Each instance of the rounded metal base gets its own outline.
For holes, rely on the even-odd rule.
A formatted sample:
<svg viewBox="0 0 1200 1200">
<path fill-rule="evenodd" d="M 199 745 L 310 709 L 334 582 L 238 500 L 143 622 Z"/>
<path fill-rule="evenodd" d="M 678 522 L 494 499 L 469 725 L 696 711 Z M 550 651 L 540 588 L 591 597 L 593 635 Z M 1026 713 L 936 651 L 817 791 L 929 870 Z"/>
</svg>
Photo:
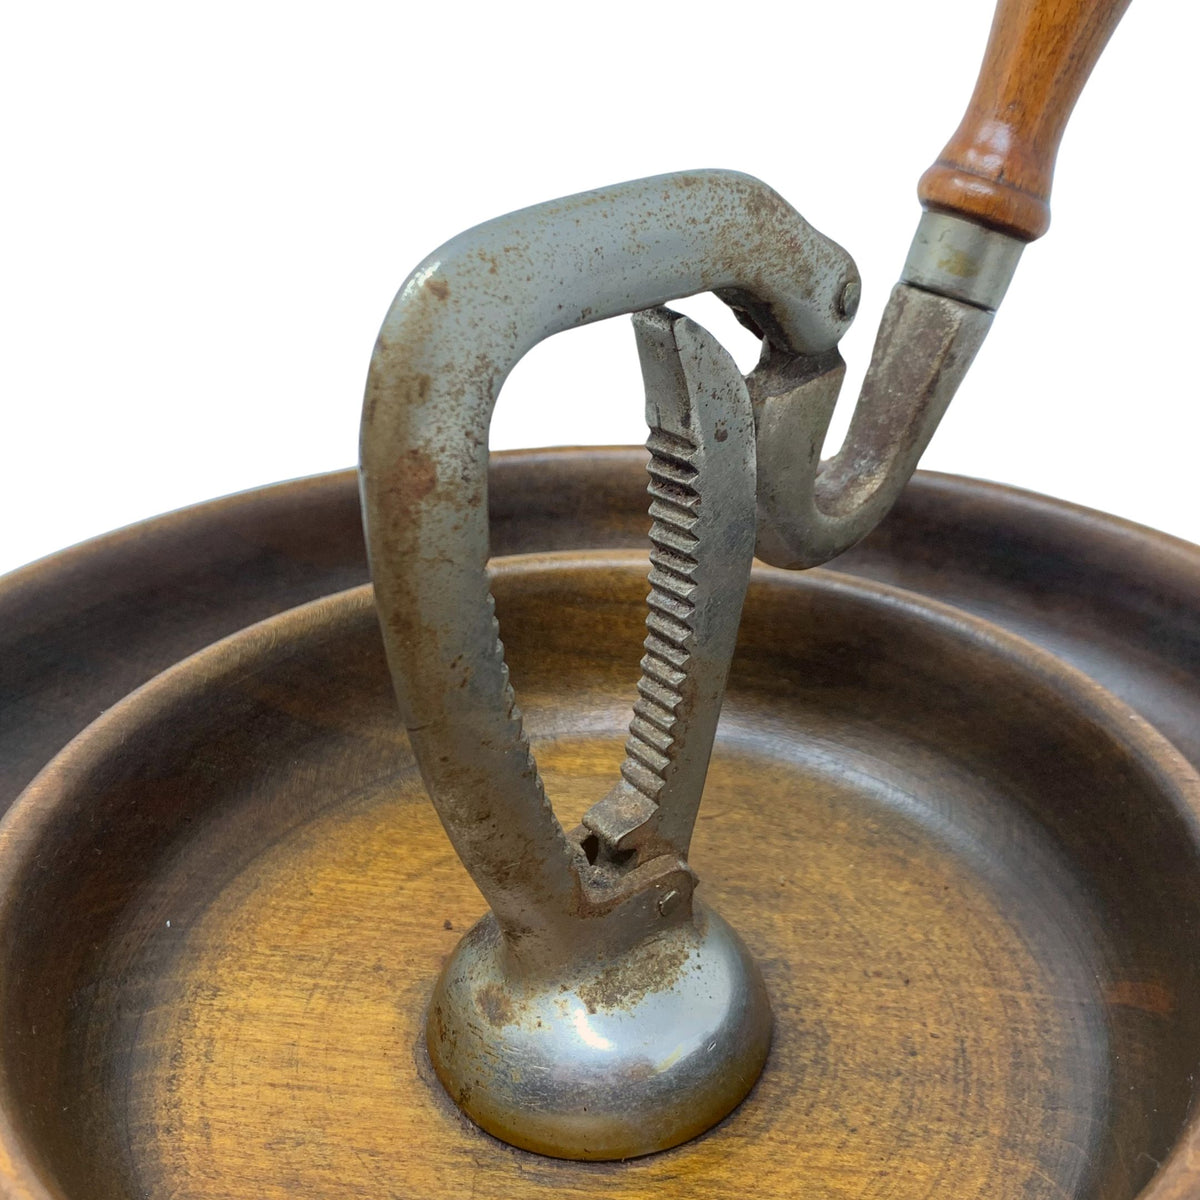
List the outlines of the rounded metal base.
<svg viewBox="0 0 1200 1200">
<path fill-rule="evenodd" d="M 749 1092 L 765 1064 L 771 1036 L 771 1011 L 761 974 L 738 935 L 720 916 L 696 902 L 693 921 L 676 925 L 612 962 L 585 967 L 569 978 L 530 978 L 514 973 L 499 927 L 490 913 L 467 933 L 450 958 L 436 986 L 427 1023 L 427 1044 L 437 1075 L 464 1112 L 488 1133 L 521 1148 L 560 1158 L 599 1160 L 630 1158 L 666 1149 L 699 1135 L 730 1113 Z"/>
</svg>

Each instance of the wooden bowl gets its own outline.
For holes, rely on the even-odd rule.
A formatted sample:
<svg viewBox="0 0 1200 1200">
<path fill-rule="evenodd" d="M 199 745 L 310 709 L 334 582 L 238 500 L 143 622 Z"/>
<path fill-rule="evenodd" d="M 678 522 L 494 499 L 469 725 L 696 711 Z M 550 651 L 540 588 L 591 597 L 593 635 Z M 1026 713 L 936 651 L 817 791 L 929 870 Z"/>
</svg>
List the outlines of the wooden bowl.
<svg viewBox="0 0 1200 1200">
<path fill-rule="evenodd" d="M 423 1047 L 423 1010 L 441 962 L 482 908 L 425 798 L 394 709 L 369 589 L 359 588 L 271 618 L 173 667 L 101 716 L 42 772 L 0 823 L 0 1181 L 10 1198 L 509 1196 L 759 1196 L 1134 1197 L 1180 1200 L 1200 1186 L 1200 1131 L 1188 1123 L 1200 1038 L 1200 779 L 1163 738 L 1096 684 L 1023 641 L 956 611 L 886 587 L 821 571 L 796 576 L 762 569 L 753 581 L 693 854 L 705 897 L 738 928 L 763 967 L 777 1016 L 776 1037 L 764 1076 L 741 1108 L 704 1138 L 626 1165 L 544 1160 L 494 1141 L 460 1116 L 432 1076 Z M 646 562 L 636 553 L 514 558 L 497 564 L 495 590 L 513 676 L 549 791 L 566 825 L 605 790 L 619 766 L 643 629 Z"/>
<path fill-rule="evenodd" d="M 368 580 L 355 471 L 344 471 L 257 489 L 149 520 L 72 548 L 0 579 L 0 813 L 55 753 L 95 717 L 162 669 L 257 620 Z M 1200 768 L 1200 549 L 1144 527 L 1047 497 L 957 476 L 918 472 L 889 516 L 864 541 L 832 564 L 840 571 L 889 583 L 953 605 L 1028 638 L 1100 682 L 1144 716 Z M 589 548 L 642 548 L 648 528 L 644 448 L 517 450 L 493 455 L 490 480 L 492 550 L 495 555 Z"/>
</svg>

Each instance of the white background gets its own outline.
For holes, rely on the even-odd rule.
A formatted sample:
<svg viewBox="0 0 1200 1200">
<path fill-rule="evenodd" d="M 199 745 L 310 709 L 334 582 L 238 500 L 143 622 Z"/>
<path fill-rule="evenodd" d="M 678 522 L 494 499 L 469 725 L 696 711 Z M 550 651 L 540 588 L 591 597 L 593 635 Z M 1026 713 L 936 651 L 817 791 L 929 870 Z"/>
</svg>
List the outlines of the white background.
<svg viewBox="0 0 1200 1200">
<path fill-rule="evenodd" d="M 416 261 L 462 228 L 522 205 L 642 175 L 712 165 L 760 175 L 855 256 L 864 277 L 864 305 L 842 348 L 850 364 L 841 429 L 888 289 L 898 274 L 916 218 L 915 181 L 955 127 L 969 94 L 992 14 L 989 0 L 793 0 L 787 4 L 516 3 L 136 4 L 10 4 L 0 35 L 0 104 L 4 113 L 0 286 L 0 571 L 140 517 L 231 491 L 353 463 L 363 376 L 377 327 L 396 288 Z M 1112 511 L 1200 542 L 1194 463 L 1200 437 L 1194 357 L 1197 267 L 1194 79 L 1200 5 L 1138 1 L 1125 18 L 1077 109 L 1060 154 L 1050 235 L 1029 249 L 994 330 L 923 462 L 925 466 L 1013 483 Z M 492 447 L 641 441 L 640 387 L 627 320 L 566 334 L 539 347 L 514 373 L 497 410 Z M 688 305 L 749 367 L 756 350 L 709 297 Z"/>
</svg>

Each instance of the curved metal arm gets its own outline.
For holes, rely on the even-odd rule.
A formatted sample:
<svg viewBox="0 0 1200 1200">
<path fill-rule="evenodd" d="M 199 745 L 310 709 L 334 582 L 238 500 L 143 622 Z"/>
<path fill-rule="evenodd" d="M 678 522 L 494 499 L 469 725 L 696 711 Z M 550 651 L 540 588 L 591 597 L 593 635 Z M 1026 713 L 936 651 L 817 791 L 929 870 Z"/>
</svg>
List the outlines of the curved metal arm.
<svg viewBox="0 0 1200 1200">
<path fill-rule="evenodd" d="M 484 224 L 448 242 L 413 272 L 392 304 L 375 348 L 364 401 L 361 460 L 367 542 L 387 652 L 402 711 L 428 788 L 454 844 L 511 940 L 552 933 L 585 907 L 579 848 L 569 841 L 547 802 L 515 708 L 486 579 L 488 426 L 499 390 L 514 365 L 531 346 L 554 332 L 706 290 L 715 291 L 741 310 L 787 355 L 820 355 L 831 351 L 850 322 L 844 297 L 857 293 L 858 277 L 849 255 L 813 229 L 769 187 L 745 175 L 712 171 L 652 178 L 527 209 Z"/>
<path fill-rule="evenodd" d="M 801 568 L 820 565 L 857 543 L 886 515 L 909 478 L 989 329 L 993 312 L 901 283 L 895 286 L 879 328 L 873 355 L 844 445 L 834 457 L 821 463 L 820 456 L 845 370 L 840 358 L 832 355 L 824 371 L 814 369 L 822 364 L 779 356 L 771 350 L 748 380 L 756 414 L 758 475 L 758 557 L 778 567 Z"/>
<path fill-rule="evenodd" d="M 758 469 L 758 556 L 773 565 L 796 569 L 818 565 L 838 555 L 860 540 L 885 516 L 909 478 L 982 343 L 1019 262 L 1023 244 L 1011 237 L 943 213 L 923 213 L 898 284 L 893 290 L 879 326 L 872 357 L 843 447 L 828 461 L 819 460 L 845 369 L 837 353 L 808 359 L 779 354 L 767 341 L 763 359 L 747 381 L 755 403 Z"/>
</svg>

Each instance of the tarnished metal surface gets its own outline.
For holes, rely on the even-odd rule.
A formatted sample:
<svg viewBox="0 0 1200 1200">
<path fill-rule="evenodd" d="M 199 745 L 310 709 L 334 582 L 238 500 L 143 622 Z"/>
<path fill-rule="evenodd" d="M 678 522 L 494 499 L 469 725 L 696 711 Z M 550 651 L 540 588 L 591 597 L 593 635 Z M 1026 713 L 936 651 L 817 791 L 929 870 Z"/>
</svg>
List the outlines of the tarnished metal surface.
<svg viewBox="0 0 1200 1200">
<path fill-rule="evenodd" d="M 1017 238 L 949 213 L 926 211 L 921 216 L 901 277 L 903 282 L 992 311 L 999 308 L 1027 243 Z"/>
<path fill-rule="evenodd" d="M 792 568 L 818 566 L 855 545 L 886 515 L 911 475 L 983 341 L 1018 264 L 1024 242 L 946 213 L 924 212 L 920 220 L 903 271 L 882 316 L 869 368 L 842 449 L 825 463 L 820 457 L 845 370 L 837 355 L 798 357 L 782 354 L 767 340 L 763 360 L 748 380 L 755 399 L 759 492 L 758 556 L 773 565 Z"/>
<path fill-rule="evenodd" d="M 368 549 L 387 649 L 401 707 L 431 795 L 456 847 L 522 961 L 555 960 L 580 949 L 580 918 L 611 910 L 615 897 L 590 890 L 580 849 L 566 837 L 546 799 L 521 729 L 487 590 L 487 427 L 503 380 L 525 351 L 553 332 L 702 290 L 717 290 L 791 355 L 829 353 L 848 324 L 841 298 L 858 275 L 845 252 L 813 230 L 774 192 L 751 177 L 725 172 L 700 172 L 635 182 L 514 213 L 455 238 L 415 270 L 401 289 L 380 333 L 367 385 L 362 427 L 362 481 Z M 674 867 L 652 860 L 621 877 L 622 894 L 632 898 Z"/>
<path fill-rule="evenodd" d="M 757 969 L 731 929 L 693 908 L 694 875 L 686 862 L 754 551 L 777 566 L 815 566 L 856 543 L 886 513 L 907 480 L 991 323 L 988 309 L 901 282 L 892 294 L 845 446 L 826 464 L 819 457 L 844 371 L 836 344 L 856 310 L 861 288 L 852 261 L 760 182 L 732 173 L 705 172 L 639 181 L 514 213 L 455 238 L 414 271 L 395 300 L 377 342 L 364 402 L 361 475 L 368 549 L 389 663 L 422 775 L 448 834 L 493 911 L 452 955 L 433 998 L 428 1029 L 430 1053 L 444 1084 L 472 1119 L 515 1144 L 567 1157 L 625 1157 L 665 1148 L 722 1118 L 754 1082 L 770 1040 L 770 1011 Z M 499 389 L 522 353 L 553 332 L 625 312 L 635 316 L 651 434 L 652 564 L 646 649 L 621 777 L 569 835 L 554 816 L 522 728 L 486 579 L 488 427 Z M 747 380 L 711 335 L 660 305 L 698 290 L 714 290 L 763 338 L 763 358 Z M 604 992 L 604 1067 L 593 1062 L 571 1001 Z M 699 1020 L 705 1053 L 680 1050 L 679 1033 Z M 714 1008 L 704 980 L 729 979 Z"/>
<path fill-rule="evenodd" d="M 570 837 L 579 892 L 572 910 L 557 914 L 570 934 L 538 944 L 491 913 L 455 948 L 431 1000 L 427 1037 L 432 1063 L 450 1093 L 483 1128 L 524 1148 L 567 1158 L 623 1158 L 663 1149 L 712 1126 L 740 1102 L 763 1066 L 770 1041 L 771 1011 L 760 972 L 738 937 L 716 914 L 693 907 L 694 877 L 685 860 L 701 796 L 750 573 L 755 534 L 754 433 L 750 398 L 735 362 L 712 337 L 688 319 L 661 308 L 635 315 L 634 323 L 646 389 L 653 549 L 645 652 L 621 778 Z M 541 904 L 541 863 L 522 856 L 511 896 L 525 886 L 531 910 Z M 503 842 L 515 856 L 523 848 Z"/>
<path fill-rule="evenodd" d="M 556 1157 L 583 1159 L 624 1158 L 675 1145 L 709 1129 L 743 1099 L 762 1069 L 770 1045 L 771 1013 L 763 979 L 740 938 L 717 914 L 699 904 L 693 915 L 603 963 L 569 965 L 551 978 L 512 971 L 496 919 L 489 914 L 467 934 L 447 964 L 432 1000 L 427 1040 L 434 1067 L 459 1105 L 487 1131 L 523 1148 Z"/>
<path fill-rule="evenodd" d="M 839 358 L 823 371 L 804 359 L 792 360 L 769 352 L 748 381 L 756 410 L 758 478 L 758 556 L 775 566 L 801 568 L 822 564 L 859 542 L 884 517 L 907 482 L 991 325 L 991 312 L 899 283 L 893 290 L 881 322 L 868 372 L 843 446 L 833 458 L 822 462 L 820 456 L 845 369 Z"/>
</svg>

